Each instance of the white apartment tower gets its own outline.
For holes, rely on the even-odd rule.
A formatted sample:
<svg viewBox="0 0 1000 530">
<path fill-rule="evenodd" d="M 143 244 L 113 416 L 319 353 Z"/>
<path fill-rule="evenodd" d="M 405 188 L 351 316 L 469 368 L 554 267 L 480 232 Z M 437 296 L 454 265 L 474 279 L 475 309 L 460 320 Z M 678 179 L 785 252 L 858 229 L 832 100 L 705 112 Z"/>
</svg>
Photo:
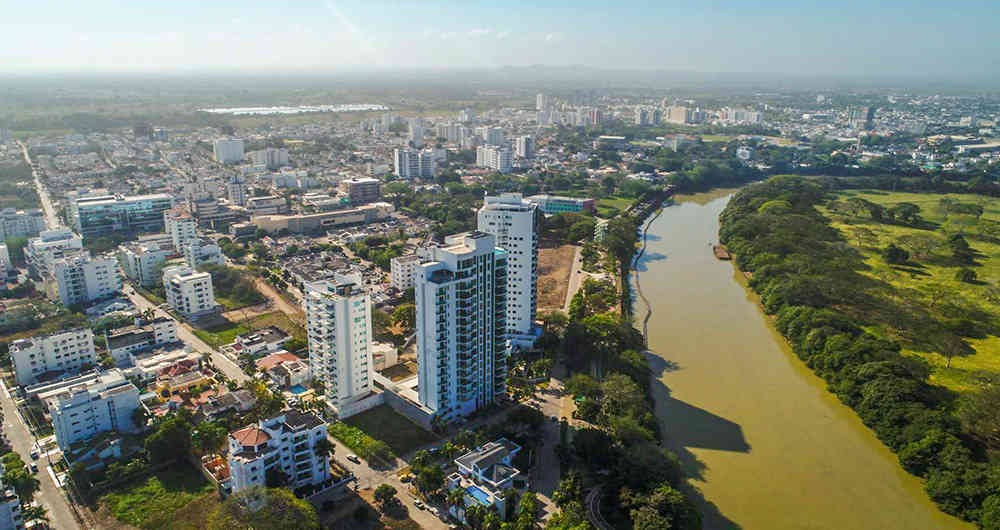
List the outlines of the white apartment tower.
<svg viewBox="0 0 1000 530">
<path fill-rule="evenodd" d="M 306 284 L 306 307 L 311 374 L 314 380 L 322 381 L 326 400 L 341 413 L 341 408 L 371 393 L 373 377 L 371 312 L 371 301 L 360 274 L 335 274 L 333 281 L 319 281 Z"/>
<path fill-rule="evenodd" d="M 277 416 L 269 418 L 230 433 L 228 439 L 229 450 L 228 455 L 232 491 L 237 492 L 253 486 L 267 487 L 267 471 L 276 467 L 287 476 L 289 488 L 293 490 L 308 486 L 321 486 L 329 482 L 331 478 L 329 457 L 316 449 L 327 440 L 327 424 L 313 412 L 301 412 L 294 409 L 286 409 Z"/>
<path fill-rule="evenodd" d="M 228 198 L 231 204 L 238 206 L 245 206 L 247 201 L 248 186 L 244 177 L 239 175 L 236 175 L 231 177 L 226 186 Z"/>
<path fill-rule="evenodd" d="M 165 232 L 170 236 L 173 243 L 174 249 L 177 253 L 182 253 L 187 243 L 198 238 L 197 231 L 197 222 L 190 212 L 182 208 L 175 208 L 164 212 L 164 222 Z"/>
<path fill-rule="evenodd" d="M 111 369 L 103 372 L 95 371 L 72 378 L 35 386 L 25 390 L 30 395 L 36 395 L 48 408 L 59 447 L 67 452 L 72 444 L 90 439 L 103 432 L 129 433 L 137 430 L 132 414 L 140 405 L 138 388 L 125 377 L 120 369 Z"/>
<path fill-rule="evenodd" d="M 86 327 L 52 334 L 13 341 L 9 347 L 9 354 L 18 384 L 23 386 L 36 383 L 45 374 L 53 375 L 72 374 L 80 373 L 80 369 L 95 365 L 97 361 L 92 331 Z"/>
<path fill-rule="evenodd" d="M 118 271 L 118 264 L 115 259 L 103 257 L 93 258 L 85 251 L 79 251 L 74 254 L 55 260 L 52 264 L 51 276 L 45 278 L 47 294 L 53 299 L 58 298 L 63 305 L 68 306 L 79 304 L 87 304 L 93 301 L 112 297 L 121 290 L 123 283 Z"/>
<path fill-rule="evenodd" d="M 508 147 L 486 146 L 477 147 L 477 153 L 476 166 L 489 168 L 501 173 L 510 173 L 513 168 L 513 153 Z"/>
<path fill-rule="evenodd" d="M 529 159 L 534 157 L 535 148 L 533 136 L 528 135 L 525 135 L 517 137 L 515 145 L 516 154 L 518 158 L 527 158 Z"/>
<path fill-rule="evenodd" d="M 418 148 L 422 148 L 424 144 L 424 129 L 422 121 L 418 118 L 416 119 L 412 119 L 409 124 L 408 139 L 409 143 L 414 147 Z"/>
<path fill-rule="evenodd" d="M 494 402 L 505 393 L 507 372 L 506 321 L 507 251 L 496 248 L 494 236 L 480 232 L 470 232 L 446 237 L 444 246 L 428 249 L 428 260 L 415 271 L 415 292 L 417 315 L 418 392 L 420 402 L 446 421 L 466 416 Z"/>
<path fill-rule="evenodd" d="M 487 196 L 477 215 L 478 231 L 493 235 L 496 240 L 496 245 L 507 252 L 507 308 L 506 317 L 508 337 L 512 345 L 530 347 L 534 341 L 533 331 L 537 308 L 538 248 L 537 223 L 537 206 L 524 200 L 520 193 L 505 193 L 498 196 Z"/>
<path fill-rule="evenodd" d="M 407 179 L 420 178 L 433 178 L 436 170 L 436 164 L 433 153 L 405 148 L 405 149 L 394 149 L 394 174 L 398 177 Z"/>
<path fill-rule="evenodd" d="M 174 266 L 163 269 L 163 283 L 168 304 L 186 318 L 191 319 L 196 319 L 202 316 L 213 313 L 218 309 L 215 301 L 211 274 L 207 272 L 196 272 L 188 266 Z"/>
<path fill-rule="evenodd" d="M 238 163 L 242 161 L 245 155 L 244 150 L 244 141 L 241 139 L 218 139 L 214 141 L 213 151 L 215 160 L 220 163 L 227 164 Z"/>
</svg>

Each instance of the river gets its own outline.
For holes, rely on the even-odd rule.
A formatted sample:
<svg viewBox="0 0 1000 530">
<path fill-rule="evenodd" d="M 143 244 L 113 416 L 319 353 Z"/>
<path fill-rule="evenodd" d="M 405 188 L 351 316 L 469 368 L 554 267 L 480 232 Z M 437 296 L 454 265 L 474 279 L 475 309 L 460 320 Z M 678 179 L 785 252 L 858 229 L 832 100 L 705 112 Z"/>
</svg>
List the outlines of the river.
<svg viewBox="0 0 1000 530">
<path fill-rule="evenodd" d="M 650 224 L 646 251 L 638 266 L 641 290 L 654 312 L 647 325 L 657 412 L 667 445 L 678 454 L 701 497 L 706 529 L 930 529 L 973 528 L 939 511 L 924 492 L 921 481 L 902 470 L 895 457 L 855 415 L 826 390 L 825 384 L 794 355 L 757 306 L 756 297 L 744 286 L 731 263 L 715 260 L 709 243 L 717 241 L 718 217 L 731 195 L 719 194 L 678 200 Z M 637 296 L 635 304 L 639 324 L 645 315 L 645 303 Z"/>
</svg>

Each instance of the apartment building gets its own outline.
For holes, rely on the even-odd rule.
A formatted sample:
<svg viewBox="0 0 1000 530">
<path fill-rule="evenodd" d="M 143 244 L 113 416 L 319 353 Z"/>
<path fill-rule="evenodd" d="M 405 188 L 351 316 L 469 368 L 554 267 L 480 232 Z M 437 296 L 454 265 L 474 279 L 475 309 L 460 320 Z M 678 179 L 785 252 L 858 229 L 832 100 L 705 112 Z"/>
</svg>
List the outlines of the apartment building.
<svg viewBox="0 0 1000 530">
<path fill-rule="evenodd" d="M 183 253 L 186 262 L 189 267 L 196 269 L 202 265 L 206 264 L 225 265 L 226 261 L 225 257 L 221 249 L 213 240 L 206 238 L 197 238 L 190 241 L 184 246 Z"/>
<path fill-rule="evenodd" d="M 211 274 L 207 272 L 197 272 L 187 266 L 176 266 L 163 269 L 163 283 L 168 304 L 184 317 L 193 320 L 218 312 L 218 305 L 215 300 Z"/>
<path fill-rule="evenodd" d="M 276 468 L 286 475 L 288 488 L 295 489 L 311 486 L 321 487 L 331 482 L 329 456 L 316 449 L 327 442 L 326 422 L 312 412 L 303 412 L 287 408 L 279 415 L 232 432 L 228 436 L 229 451 L 228 455 L 232 492 L 237 492 L 253 486 L 267 486 L 267 471 Z"/>
<path fill-rule="evenodd" d="M 173 207 L 173 197 L 168 194 L 154 194 L 134 196 L 115 195 L 107 195 L 79 197 L 70 201 L 71 224 L 82 237 L 98 237 L 123 232 L 161 232 L 164 227 L 163 212 Z"/>
<path fill-rule="evenodd" d="M 92 331 L 88 328 L 80 328 L 46 335 L 41 335 L 26 339 L 15 340 L 9 344 L 9 354 L 18 384 L 23 386 L 34 384 L 41 379 L 49 379 L 78 373 L 83 369 L 96 366 L 97 360 Z"/>
<path fill-rule="evenodd" d="M 308 283 L 305 287 L 305 298 L 311 371 L 313 379 L 323 383 L 324 397 L 339 412 L 341 408 L 370 394 L 372 390 L 373 373 L 372 348 L 371 301 L 360 274 L 335 274 L 334 280 Z"/>
<path fill-rule="evenodd" d="M 400 291 L 404 291 L 414 286 L 414 276 L 416 269 L 420 263 L 420 257 L 416 254 L 410 254 L 392 258 L 390 262 L 390 282 L 392 287 Z"/>
<path fill-rule="evenodd" d="M 444 246 L 429 249 L 427 261 L 421 264 L 414 275 L 417 317 L 418 396 L 421 403 L 446 421 L 468 415 L 492 403 L 505 394 L 507 349 L 506 332 L 507 251 L 495 247 L 495 236 L 481 232 L 470 232 L 446 237 Z"/>
<path fill-rule="evenodd" d="M 28 238 L 37 236 L 42 231 L 46 230 L 46 222 L 42 210 L 38 209 L 26 210 L 16 210 L 13 208 L 5 208 L 0 211 L 0 242 L 9 238 L 22 237 Z"/>
<path fill-rule="evenodd" d="M 92 257 L 87 251 L 79 251 L 74 254 L 53 261 L 50 275 L 45 278 L 46 291 L 51 299 L 58 300 L 67 307 L 79 304 L 85 305 L 98 300 L 114 297 L 121 291 L 123 283 L 118 271 L 118 262 L 110 257 Z"/>
<path fill-rule="evenodd" d="M 51 266 L 54 261 L 67 255 L 73 254 L 83 249 L 82 239 L 68 228 L 64 227 L 40 232 L 38 237 L 29 239 L 25 249 L 25 257 L 30 273 L 43 278 L 52 270 Z"/>
<path fill-rule="evenodd" d="M 119 246 L 117 253 L 118 261 L 126 278 L 144 287 L 153 287 L 161 280 L 161 269 L 163 264 L 175 252 L 173 246 L 156 241 L 148 241 L 146 242 L 126 242 Z"/>
<path fill-rule="evenodd" d="M 146 322 L 138 321 L 134 325 L 107 331 L 105 337 L 109 353 L 118 367 L 131 367 L 134 363 L 134 356 L 139 353 L 149 351 L 160 346 L 179 342 L 174 320 L 161 317 Z"/>
<path fill-rule="evenodd" d="M 178 207 L 164 212 L 163 216 L 165 233 L 169 235 L 176 253 L 182 253 L 185 246 L 188 242 L 198 238 L 197 229 L 197 221 L 193 215 L 185 208 Z"/>
</svg>

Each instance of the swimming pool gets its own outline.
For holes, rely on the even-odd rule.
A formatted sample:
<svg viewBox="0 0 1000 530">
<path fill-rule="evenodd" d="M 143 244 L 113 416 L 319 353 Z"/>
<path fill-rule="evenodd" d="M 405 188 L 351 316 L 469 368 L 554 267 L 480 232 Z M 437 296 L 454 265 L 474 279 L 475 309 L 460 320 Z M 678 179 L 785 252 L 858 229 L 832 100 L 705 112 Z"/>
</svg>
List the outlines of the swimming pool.
<svg viewBox="0 0 1000 530">
<path fill-rule="evenodd" d="M 465 490 L 468 495 L 472 497 L 483 506 L 491 506 L 490 495 L 486 492 L 477 486 L 471 485 L 466 488 Z"/>
<path fill-rule="evenodd" d="M 301 385 L 296 384 L 289 387 L 289 391 L 293 394 L 298 395 L 308 392 L 306 391 L 308 390 Z"/>
</svg>

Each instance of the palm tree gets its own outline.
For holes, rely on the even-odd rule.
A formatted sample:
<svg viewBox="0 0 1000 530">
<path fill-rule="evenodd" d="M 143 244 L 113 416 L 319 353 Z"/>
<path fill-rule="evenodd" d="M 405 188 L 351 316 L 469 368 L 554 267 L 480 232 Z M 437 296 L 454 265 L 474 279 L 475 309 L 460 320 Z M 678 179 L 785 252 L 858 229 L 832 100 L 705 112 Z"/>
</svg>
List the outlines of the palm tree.
<svg viewBox="0 0 1000 530">
<path fill-rule="evenodd" d="M 23 509 L 22 513 L 25 521 L 31 521 L 35 520 L 48 523 L 47 511 L 44 507 L 39 505 L 40 506 L 29 506 Z"/>
<path fill-rule="evenodd" d="M 465 492 L 461 487 L 452 489 L 447 492 L 446 499 L 447 504 L 455 508 L 457 512 L 465 509 Z"/>
</svg>

